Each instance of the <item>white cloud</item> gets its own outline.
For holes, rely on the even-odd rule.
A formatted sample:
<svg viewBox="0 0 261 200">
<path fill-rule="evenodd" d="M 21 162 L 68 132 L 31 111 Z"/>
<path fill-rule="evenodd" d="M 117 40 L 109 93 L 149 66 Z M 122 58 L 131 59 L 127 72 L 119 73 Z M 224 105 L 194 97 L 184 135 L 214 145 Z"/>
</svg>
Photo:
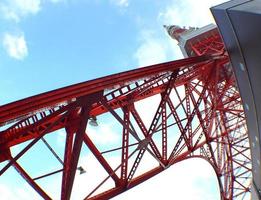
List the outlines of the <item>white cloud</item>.
<svg viewBox="0 0 261 200">
<path fill-rule="evenodd" d="M 16 22 L 19 22 L 21 18 L 31 14 L 36 14 L 40 11 L 41 7 L 41 0 L 15 0 L 11 1 L 4 1 L 1 3 L 0 4 L 0 10 L 4 18 L 7 19 L 12 20 Z"/>
<path fill-rule="evenodd" d="M 82 166 L 86 171 L 86 173 L 80 175 L 78 172 L 76 175 L 71 198 L 73 200 L 84 199 L 97 185 L 101 183 L 101 181 L 105 179 L 108 175 L 107 173 L 96 159 L 92 154 L 88 154 L 80 159 L 79 164 L 78 166 Z M 118 165 L 118 161 L 119 159 L 114 157 L 111 157 L 107 158 L 107 161 L 115 167 Z M 113 187 L 113 183 L 111 179 L 110 179 L 102 186 L 103 190 L 105 188 L 109 189 L 109 188 Z M 87 180 L 92 180 L 90 181 Z"/>
<path fill-rule="evenodd" d="M 64 2 L 67 0 L 49 0 L 49 2 L 53 3 L 57 3 Z"/>
<path fill-rule="evenodd" d="M 139 40 L 141 41 L 139 46 L 134 54 L 134 58 L 136 59 L 139 66 L 141 67 L 158 63 L 166 62 L 168 60 L 172 60 L 177 57 L 180 58 L 181 54 L 178 48 L 175 41 L 170 39 L 169 37 L 164 35 L 163 37 L 156 34 L 160 30 L 155 31 L 151 29 L 148 29 L 144 28 L 140 33 L 139 38 L 140 36 Z"/>
<path fill-rule="evenodd" d="M 1 198 L 8 200 L 15 199 L 15 197 L 8 187 L 3 184 L 0 184 L 0 188 Z"/>
<path fill-rule="evenodd" d="M 60 129 L 56 131 L 57 137 L 56 139 L 58 140 L 56 141 L 58 146 L 60 147 L 64 147 L 66 142 L 66 131 L 64 129 Z"/>
<path fill-rule="evenodd" d="M 111 0 L 112 3 L 117 6 L 122 7 L 128 7 L 129 5 L 129 0 Z"/>
<path fill-rule="evenodd" d="M 161 95 L 154 95 L 154 96 L 144 99 L 135 103 L 135 107 L 140 116 L 144 123 L 147 128 L 148 130 L 150 126 L 156 112 L 156 110 L 160 102 L 161 97 L 159 96 Z"/>
<path fill-rule="evenodd" d="M 40 6 L 41 2 L 40 0 L 14 0 L 15 4 L 14 2 L 15 7 L 20 10 L 21 14 L 25 15 L 28 14 L 35 14 L 40 10 Z"/>
<path fill-rule="evenodd" d="M 201 27 L 210 23 L 214 23 L 214 20 L 210 11 L 210 7 L 226 1 L 228 0 L 202 0 L 200 1 L 200 5 L 199 7 L 199 2 L 194 0 L 182 0 L 184 1 L 179 1 L 178 5 L 175 0 L 171 2 L 163 11 L 159 12 L 158 18 L 161 21 L 165 24 L 169 24 L 171 25 L 173 24 L 183 26 L 192 26 Z"/>
<path fill-rule="evenodd" d="M 135 199 L 150 199 L 154 200 L 161 199 L 176 199 L 191 200 L 189 199 L 198 200 L 206 199 L 211 200 L 216 200 L 219 192 L 218 185 L 217 181 L 212 168 L 209 164 L 201 159 L 191 159 L 191 160 L 178 163 L 174 165 L 165 171 L 149 180 L 122 194 L 112 199 L 119 200 L 124 199 L 128 200 Z"/>
<path fill-rule="evenodd" d="M 0 182 L 0 189 L 1 199 L 6 200 L 18 200 L 16 199 L 25 200 L 31 199 L 40 200 L 39 196 L 38 195 L 28 183 L 24 181 L 18 173 L 16 173 L 17 177 L 15 177 L 17 182 L 19 182 L 19 187 L 11 187 L 13 186 L 8 183 L 6 185 L 4 182 Z"/>
<path fill-rule="evenodd" d="M 23 60 L 28 54 L 28 50 L 26 42 L 24 36 L 24 34 L 15 34 L 5 33 L 3 39 L 3 46 L 6 51 L 10 57 L 20 60 Z"/>
<path fill-rule="evenodd" d="M 153 33 L 152 32 L 144 31 L 141 33 L 142 41 L 143 39 L 142 43 L 137 50 L 134 56 L 137 59 L 139 67 L 140 66 L 144 66 L 153 64 L 163 62 L 166 60 L 166 55 L 164 47 L 164 44 L 158 39 L 153 37 Z"/>
<path fill-rule="evenodd" d="M 3 19 L 12 21 L 17 23 L 21 21 L 21 19 L 30 15 L 36 15 L 41 9 L 42 3 L 43 5 L 44 0 L 3 0 L 1 1 L 0 2 L 0 18 L 4 18 Z M 24 59 L 28 54 L 28 50 L 26 42 L 24 36 L 24 34 L 14 34 L 6 33 L 4 35 L 2 44 L 9 56 L 14 58 L 20 60 Z M 56 3 L 61 2 L 66 0 L 48 0 L 45 2 Z"/>
<path fill-rule="evenodd" d="M 2 14 L 5 19 L 12 20 L 16 22 L 19 22 L 20 20 L 20 18 L 14 10 L 9 7 L 4 5 L 0 5 L 0 10 Z"/>
<path fill-rule="evenodd" d="M 29 15 L 34 15 L 38 13 L 41 10 L 42 4 L 46 1 L 42 0 L 16 0 L 8 1 L 10 0 L 5 0 L 1 2 L 0 3 L 0 13 L 5 19 L 10 20 L 17 22 L 20 22 L 22 18 L 23 18 Z M 48 0 L 45 2 L 56 3 L 64 2 L 66 0 Z"/>
<path fill-rule="evenodd" d="M 99 124 L 99 126 L 97 127 L 88 126 L 87 134 L 88 134 L 90 138 L 94 141 L 95 144 L 100 145 L 111 144 L 115 143 L 120 140 L 120 135 L 116 133 L 112 130 L 113 124 Z"/>
</svg>

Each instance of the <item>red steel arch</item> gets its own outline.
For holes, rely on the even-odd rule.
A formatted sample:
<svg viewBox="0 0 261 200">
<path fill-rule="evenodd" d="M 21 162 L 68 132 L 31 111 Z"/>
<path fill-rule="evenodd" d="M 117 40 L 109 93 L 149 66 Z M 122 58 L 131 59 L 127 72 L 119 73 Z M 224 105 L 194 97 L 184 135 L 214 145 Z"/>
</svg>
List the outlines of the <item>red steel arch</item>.
<svg viewBox="0 0 261 200">
<path fill-rule="evenodd" d="M 38 179 L 61 172 L 62 178 L 60 183 L 61 199 L 70 199 L 81 150 L 83 145 L 87 147 L 107 173 L 102 182 L 89 191 L 84 199 L 108 199 L 130 189 L 165 170 L 176 163 L 189 158 L 198 157 L 207 160 L 216 172 L 222 200 L 250 198 L 251 168 L 250 148 L 244 112 L 234 75 L 230 65 L 229 60 L 220 37 L 217 33 L 200 40 L 190 46 L 194 56 L 184 59 L 150 66 L 104 77 L 55 90 L 4 105 L 0 107 L 0 124 L 3 129 L 0 133 L 0 161 L 9 161 L 0 171 L 0 176 L 13 166 L 32 187 L 45 199 L 53 199 L 52 194 L 48 194 L 38 183 Z M 24 168 L 19 162 L 20 158 L 27 154 L 28 150 L 41 140 L 45 143 L 56 157 L 61 161 L 63 168 L 49 174 L 34 178 Z M 121 136 L 120 146 L 109 147 L 96 144 L 89 134 L 87 125 L 89 121 L 99 120 L 104 115 L 110 115 L 118 124 Z M 66 130 L 66 139 L 63 159 L 59 158 L 53 149 L 43 137 L 63 128 Z M 151 121 L 147 123 L 142 113 L 136 108 L 138 103 L 156 95 L 160 100 L 151 104 L 155 111 Z M 146 159 L 145 153 L 149 155 L 157 164 L 144 171 L 139 172 L 139 168 Z M 29 141 L 27 146 L 14 156 L 10 152 L 11 147 Z M 120 161 L 116 167 L 114 162 L 106 158 L 106 154 L 116 153 L 120 157 Z M 104 186 L 108 182 L 112 183 L 109 188 Z M 86 184 L 94 180 L 86 180 Z"/>
</svg>

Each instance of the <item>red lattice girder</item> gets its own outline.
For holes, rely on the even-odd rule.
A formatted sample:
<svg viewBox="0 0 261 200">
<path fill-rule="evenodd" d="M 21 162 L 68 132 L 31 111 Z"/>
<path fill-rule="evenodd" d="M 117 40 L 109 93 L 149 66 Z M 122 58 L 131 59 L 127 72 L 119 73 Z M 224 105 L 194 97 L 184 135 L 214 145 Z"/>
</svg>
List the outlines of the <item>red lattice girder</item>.
<svg viewBox="0 0 261 200">
<path fill-rule="evenodd" d="M 86 191 L 82 199 L 108 199 L 130 189 L 167 169 L 177 163 L 190 158 L 202 158 L 209 162 L 216 174 L 222 200 L 249 198 L 251 178 L 251 159 L 245 117 L 240 96 L 230 64 L 219 35 L 214 35 L 192 44 L 191 48 L 197 56 L 120 73 L 55 90 L 18 101 L 0 107 L 0 125 L 3 126 L 0 135 L 0 162 L 8 161 L 0 171 L 1 177 L 12 165 L 34 189 L 41 196 L 45 199 L 53 199 L 58 194 L 49 194 L 40 184 L 39 180 L 60 173 L 61 181 L 56 183 L 60 190 L 60 199 L 70 199 L 76 190 L 73 186 L 77 169 L 84 173 L 83 169 L 79 167 L 79 161 L 86 148 L 96 161 L 97 167 L 87 169 L 87 174 L 96 174 L 100 166 L 104 173 L 95 175 L 93 180 L 86 180 L 82 186 Z M 29 170 L 20 163 L 20 159 L 29 153 L 33 146 L 42 141 L 63 167 L 47 174 L 32 178 Z M 100 127 L 112 120 L 120 139 L 111 144 L 101 144 L 94 139 L 88 121 L 97 119 Z M 48 143 L 47 135 L 57 134 L 57 130 L 65 129 L 65 146 L 63 150 L 63 158 L 60 158 L 54 147 Z M 29 143 L 14 157 L 9 151 L 14 146 L 25 142 Z M 139 105 L 150 104 L 151 110 L 138 109 Z M 147 120 L 147 113 L 151 116 L 151 120 Z M 159 98 L 155 102 L 154 97 Z M 91 190 L 88 185 L 92 185 Z M 94 133 L 99 135 L 103 133 Z"/>
</svg>

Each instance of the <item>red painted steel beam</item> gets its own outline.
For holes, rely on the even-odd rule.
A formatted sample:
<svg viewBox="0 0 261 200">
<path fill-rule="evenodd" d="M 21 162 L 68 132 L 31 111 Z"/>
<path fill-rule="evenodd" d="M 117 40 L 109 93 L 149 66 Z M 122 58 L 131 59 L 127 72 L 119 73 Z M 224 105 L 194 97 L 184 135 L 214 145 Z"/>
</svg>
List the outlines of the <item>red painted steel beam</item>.
<svg viewBox="0 0 261 200">
<path fill-rule="evenodd" d="M 13 158 L 10 159 L 9 163 L 6 164 L 0 171 L 0 176 L 11 166 L 12 166 L 14 162 L 15 162 L 20 158 L 35 144 L 48 132 L 51 128 L 57 124 L 68 115 L 69 111 L 67 111 L 67 112 L 54 122 L 50 124 L 44 129 L 40 131 L 39 130 L 39 135 L 32 141 L 21 151 Z"/>
<path fill-rule="evenodd" d="M 68 173 L 69 175 L 71 157 L 73 144 L 73 139 L 74 133 L 70 127 L 66 127 L 66 138 L 64 154 L 64 164 L 62 177 L 61 192 L 61 197 L 64 198 L 65 198 L 66 194 L 66 188 Z"/>
<path fill-rule="evenodd" d="M 188 84 L 186 84 L 184 85 L 185 89 L 185 97 L 186 107 L 186 111 L 187 117 L 191 115 L 191 109 L 190 100 L 188 88 Z M 187 135 L 189 144 L 188 148 L 189 147 L 190 149 L 193 145 L 192 132 L 192 124 L 189 124 L 188 129 L 188 137 Z M 169 101 L 170 104 L 173 102 Z M 177 116 L 178 118 L 178 113 Z"/>
<path fill-rule="evenodd" d="M 31 114 L 35 112 L 48 107 L 52 107 L 61 103 L 67 102 L 71 102 L 75 98 L 83 96 L 112 87 L 116 85 L 123 85 L 127 82 L 133 81 L 142 78 L 157 74 L 158 73 L 175 70 L 181 67 L 186 65 L 195 64 L 210 60 L 214 58 L 213 56 L 203 55 L 204 56 L 192 57 L 188 58 L 169 62 L 161 64 L 154 65 L 147 67 L 136 69 L 96 79 L 58 89 L 37 95 L 4 105 L 0 107 L 0 126 L 1 126 L 8 122 L 26 115 Z"/>
<path fill-rule="evenodd" d="M 75 135 L 73 146 L 71 153 L 69 157 L 68 166 L 68 172 L 65 177 L 65 186 L 64 193 L 61 194 L 63 195 L 60 200 L 69 200 L 71 195 L 73 185 L 76 171 L 77 169 L 78 162 L 83 141 L 84 136 L 87 125 L 88 119 L 89 119 L 89 115 L 91 108 L 92 103 L 96 103 L 102 98 L 103 92 L 96 92 L 96 93 L 88 95 L 84 97 L 82 97 L 78 100 L 82 103 L 81 112 L 81 120 Z"/>
<path fill-rule="evenodd" d="M 17 125 L 14 125 L 6 130 L 1 132 L 0 133 L 0 149 L 4 148 L 7 149 L 15 145 L 19 144 L 37 137 L 38 132 L 37 131 L 39 126 L 46 126 L 43 124 L 45 124 L 49 123 L 48 118 L 52 118 L 55 113 L 51 115 L 44 118 L 36 123 L 23 128 L 24 129 L 13 129 L 16 131 L 11 131 L 12 127 Z M 133 99 L 133 102 L 135 102 L 163 92 L 165 89 L 165 85 L 162 85 L 151 89 L 149 93 L 142 94 Z M 129 96 L 130 95 L 124 95 L 118 98 L 117 97 L 117 102 L 122 102 L 120 103 L 115 103 L 115 99 L 108 101 L 108 104 L 113 108 L 111 109 L 116 109 L 122 106 L 128 105 L 129 103 L 127 100 Z M 93 109 L 90 112 L 90 116 L 96 116 L 104 113 L 108 111 L 107 110 L 103 105 L 99 105 L 95 104 L 97 105 L 93 105 Z M 63 128 L 66 126 L 66 121 L 68 121 L 67 117 L 64 121 L 58 124 L 49 131 L 50 132 Z M 78 114 L 74 114 L 73 117 L 70 117 L 70 124 L 78 124 L 80 119 Z M 70 107 L 70 104 L 67 106 Z M 19 121 L 17 124 L 20 123 Z M 61 111 L 58 112 L 61 113 Z"/>
<path fill-rule="evenodd" d="M 128 159 L 129 151 L 128 153 L 129 145 L 129 136 L 130 118 L 130 112 L 128 107 L 123 107 L 124 116 L 123 118 L 125 126 L 123 127 L 122 142 L 122 147 L 121 168 L 121 177 L 122 185 L 125 186 L 127 182 L 128 164 Z"/>
<path fill-rule="evenodd" d="M 0 132 L 0 149 L 3 148 L 7 149 L 10 147 L 34 138 L 37 136 L 37 131 L 34 131 L 40 126 L 44 126 L 45 120 L 51 117 L 56 113 L 66 109 L 72 106 L 78 102 L 73 102 L 68 105 L 61 108 L 57 111 L 50 115 L 45 117 L 42 119 L 38 120 L 32 124 L 30 123 L 25 126 L 18 125 L 23 123 L 23 121 L 28 121 L 32 120 L 35 121 L 35 116 L 31 116 L 20 121 L 4 131 Z M 162 84 L 149 89 L 149 92 L 141 93 L 136 94 L 136 89 L 130 93 L 121 95 L 112 99 L 107 102 L 113 108 L 111 109 L 116 109 L 122 106 L 129 105 L 132 101 L 135 102 L 149 97 L 163 92 L 165 89 L 167 84 Z M 94 104 L 92 109 L 90 112 L 90 116 L 96 116 L 107 112 L 107 109 L 103 105 L 99 104 Z M 179 85 L 183 81 L 187 81 L 182 76 L 189 77 L 192 75 L 185 73 L 177 77 L 175 84 Z M 79 120 L 79 116 L 76 110 L 70 118 L 70 124 L 72 123 L 77 124 Z M 68 119 L 65 120 L 51 129 L 50 132 L 52 132 L 61 128 L 64 128 Z M 210 64 L 205 64 L 196 67 L 197 69 L 201 69 L 208 66 Z M 131 101 L 128 99 L 131 98 Z"/>
<path fill-rule="evenodd" d="M 162 161 L 166 166 L 167 162 L 167 154 L 168 156 L 167 152 L 168 144 L 167 137 L 168 139 L 167 130 L 167 123 L 166 112 L 167 114 L 166 107 L 166 102 L 162 107 L 162 111 L 161 115 L 162 119 Z M 169 97 L 168 97 L 166 101 L 168 101 Z"/>
<path fill-rule="evenodd" d="M 4 131 L 0 132 L 0 149 L 4 148 L 3 147 L 7 148 L 14 145 L 18 144 L 37 137 L 39 134 L 39 130 L 41 130 L 45 129 L 45 127 L 49 126 L 49 124 L 55 121 L 57 121 L 63 113 L 68 111 L 69 109 L 71 111 L 77 107 L 76 103 L 73 103 L 60 109 L 48 116 L 46 116 L 42 119 L 29 126 L 25 126 L 24 128 L 16 128 L 16 124 L 13 126 Z M 49 127 L 47 133 L 48 133 L 54 130 L 57 130 L 63 123 L 62 127 L 66 123 L 64 123 L 67 116 L 63 116 L 63 120 L 59 120 L 59 123 L 55 123 L 50 129 Z"/>
</svg>

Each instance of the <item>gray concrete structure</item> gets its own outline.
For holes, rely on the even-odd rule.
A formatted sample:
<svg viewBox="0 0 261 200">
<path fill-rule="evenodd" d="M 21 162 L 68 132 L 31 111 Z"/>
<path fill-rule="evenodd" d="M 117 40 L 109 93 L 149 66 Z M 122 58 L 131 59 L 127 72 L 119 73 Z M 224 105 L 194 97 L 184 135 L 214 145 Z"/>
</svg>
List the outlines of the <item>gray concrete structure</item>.
<svg viewBox="0 0 261 200">
<path fill-rule="evenodd" d="M 261 128 L 261 0 L 233 0 L 211 8 L 212 13 L 217 23 L 218 27 L 223 39 L 231 61 L 237 80 L 244 107 L 247 122 L 249 138 L 251 147 L 252 166 L 253 176 L 253 181 L 251 191 L 253 200 L 261 200 L 261 179 L 260 152 L 261 148 L 260 144 Z"/>
</svg>

